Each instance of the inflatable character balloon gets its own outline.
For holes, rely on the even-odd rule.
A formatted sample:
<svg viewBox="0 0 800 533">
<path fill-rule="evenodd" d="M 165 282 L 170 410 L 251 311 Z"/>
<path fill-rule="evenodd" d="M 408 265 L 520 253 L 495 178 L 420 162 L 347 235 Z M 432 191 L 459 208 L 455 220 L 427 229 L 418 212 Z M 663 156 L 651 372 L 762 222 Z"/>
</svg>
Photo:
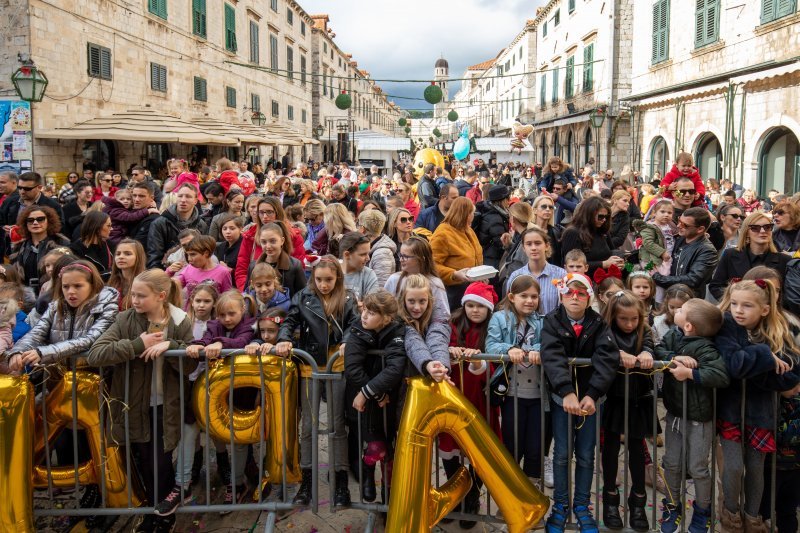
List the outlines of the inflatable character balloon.
<svg viewBox="0 0 800 533">
<path fill-rule="evenodd" d="M 533 131 L 533 125 L 524 125 L 516 121 L 512 126 L 512 130 L 514 137 L 511 141 L 511 150 L 512 154 L 516 149 L 520 155 L 522 151 L 527 145 L 527 140 Z"/>
<path fill-rule="evenodd" d="M 459 160 L 463 160 L 468 157 L 470 149 L 469 130 L 469 126 L 465 125 L 462 129 L 459 135 L 459 139 L 455 143 L 453 149 L 453 153 L 455 158 Z"/>
<path fill-rule="evenodd" d="M 417 179 L 422 177 L 424 168 L 427 163 L 431 163 L 438 167 L 444 169 L 445 165 L 445 161 L 443 155 L 437 150 L 430 148 L 425 148 L 421 150 L 418 150 L 415 156 L 413 164 L 414 172 Z"/>
</svg>

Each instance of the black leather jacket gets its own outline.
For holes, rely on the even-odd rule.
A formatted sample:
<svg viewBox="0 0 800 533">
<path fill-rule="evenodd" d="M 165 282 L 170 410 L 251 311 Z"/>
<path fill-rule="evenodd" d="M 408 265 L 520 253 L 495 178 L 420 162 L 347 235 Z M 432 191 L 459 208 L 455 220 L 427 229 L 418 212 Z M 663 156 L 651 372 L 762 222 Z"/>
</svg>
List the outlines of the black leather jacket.
<svg viewBox="0 0 800 533">
<path fill-rule="evenodd" d="M 681 283 L 690 287 L 698 298 L 705 298 L 706 287 L 711 279 L 719 259 L 717 251 L 709 239 L 705 236 L 686 244 L 683 238 L 679 238 L 675 244 L 672 263 L 669 277 L 658 273 L 653 274 L 653 279 L 657 285 L 667 288 L 675 284 Z"/>
</svg>

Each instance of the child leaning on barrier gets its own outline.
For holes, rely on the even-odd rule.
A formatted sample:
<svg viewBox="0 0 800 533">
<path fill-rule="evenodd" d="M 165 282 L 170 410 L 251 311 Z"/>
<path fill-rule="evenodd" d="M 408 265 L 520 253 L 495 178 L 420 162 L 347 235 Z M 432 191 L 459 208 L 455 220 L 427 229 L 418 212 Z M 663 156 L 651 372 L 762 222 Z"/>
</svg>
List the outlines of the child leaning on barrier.
<svg viewBox="0 0 800 533">
<path fill-rule="evenodd" d="M 286 320 L 281 326 L 275 353 L 285 358 L 291 354 L 296 330 L 300 332 L 296 347 L 309 353 L 322 370 L 338 351 L 339 357 L 333 361 L 332 372 L 343 372 L 345 346 L 349 338 L 352 325 L 359 320 L 354 295 L 345 289 L 344 276 L 339 260 L 327 254 L 314 266 L 307 286 L 295 293 Z M 348 484 L 348 458 L 344 411 L 345 379 L 333 380 L 331 390 L 327 396 L 327 403 L 332 422 L 328 431 L 333 433 L 335 453 L 332 459 L 335 481 L 334 505 L 338 507 L 351 505 Z M 300 364 L 300 399 L 301 405 L 300 456 L 302 476 L 301 485 L 293 500 L 294 505 L 307 505 L 311 502 L 312 466 L 311 461 L 312 445 L 312 425 L 319 417 L 319 398 L 313 398 L 310 366 Z"/>
<path fill-rule="evenodd" d="M 603 481 L 603 522 L 609 529 L 622 529 L 624 524 L 619 512 L 620 496 L 616 481 L 620 456 L 621 436 L 625 437 L 626 450 L 632 487 L 628 496 L 629 514 L 629 525 L 633 530 L 643 532 L 650 529 L 646 513 L 645 468 L 648 456 L 644 438 L 656 436 L 660 429 L 654 421 L 653 381 L 649 373 L 653 366 L 653 355 L 655 351 L 644 303 L 635 293 L 622 290 L 613 294 L 608 300 L 603 316 L 619 349 L 621 366 L 628 370 L 627 374 L 621 369 L 617 372 L 603 409 L 601 426 L 604 433 L 602 451 Z"/>
<path fill-rule="evenodd" d="M 584 274 L 570 273 L 558 282 L 561 305 L 543 319 L 541 358 L 547 376 L 554 405 L 551 410 L 554 439 L 554 504 L 546 525 L 547 533 L 563 533 L 569 515 L 568 470 L 571 460 L 568 456 L 568 446 L 573 448 L 576 458 L 574 485 L 573 511 L 582 533 L 597 533 L 598 527 L 589 507 L 591 485 L 594 472 L 596 425 L 595 419 L 597 404 L 601 403 L 615 378 L 620 359 L 619 349 L 613 339 L 608 326 L 590 306 L 593 293 L 591 281 Z M 591 358 L 591 364 L 572 367 L 571 358 Z M 568 428 L 571 421 L 573 428 L 570 443 Z"/>
<path fill-rule="evenodd" d="M 672 533 L 678 529 L 682 513 L 681 496 L 681 458 L 685 456 L 686 472 L 694 480 L 695 492 L 692 519 L 688 529 L 693 533 L 708 531 L 710 526 L 712 480 L 709 467 L 709 457 L 714 437 L 713 416 L 713 388 L 726 388 L 729 384 L 729 377 L 713 339 L 722 325 L 723 316 L 718 307 L 704 300 L 691 298 L 673 312 L 675 327 L 669 329 L 656 348 L 656 359 L 672 363 L 664 374 L 662 397 L 667 411 L 665 421 L 665 454 L 663 458 L 664 475 L 668 489 L 668 498 L 663 500 L 664 505 L 661 526 L 662 533 Z M 684 390 L 686 391 L 686 413 L 683 412 Z M 686 450 L 682 449 L 684 435 L 686 440 Z"/>
<path fill-rule="evenodd" d="M 375 472 L 376 465 L 380 460 L 385 466 L 383 487 L 390 485 L 393 452 L 392 439 L 396 432 L 396 419 L 394 415 L 401 383 L 406 371 L 405 324 L 397 317 L 399 309 L 397 299 L 386 290 L 380 289 L 375 292 L 365 295 L 362 302 L 363 309 L 360 322 L 353 325 L 345 353 L 345 374 L 348 390 L 346 403 L 359 412 L 361 422 L 363 459 L 361 486 L 361 494 L 364 501 L 371 502 L 376 499 Z M 382 356 L 370 354 L 371 350 L 381 351 Z M 387 420 L 384 428 L 384 412 Z"/>
<path fill-rule="evenodd" d="M 215 306 L 216 319 L 209 321 L 202 339 L 193 341 L 186 351 L 189 357 L 197 358 L 202 350 L 208 360 L 219 358 L 222 349 L 243 349 L 253 339 L 255 318 L 245 316 L 246 307 L 244 297 L 235 288 L 221 294 Z M 233 484 L 236 483 L 236 495 L 238 500 L 242 501 L 248 491 L 245 482 L 245 465 L 247 458 L 247 445 L 229 443 L 229 454 L 235 454 L 234 463 L 235 470 L 231 479 L 226 479 L 226 489 L 224 504 L 234 504 L 234 495 Z M 234 407 L 242 409 L 252 409 L 256 404 L 257 392 L 254 388 L 240 388 L 233 391 Z M 170 496 L 180 495 L 180 487 L 175 485 Z M 173 501 L 168 497 L 163 504 L 166 509 Z"/>
<path fill-rule="evenodd" d="M 115 365 L 114 376 L 109 388 L 111 423 L 105 426 L 110 428 L 112 441 L 119 444 L 126 443 L 126 428 L 131 445 L 131 454 L 143 484 L 148 503 L 153 506 L 167 497 L 174 482 L 172 451 L 179 445 L 181 429 L 180 379 L 184 379 L 184 386 L 188 388 L 188 376 L 197 366 L 195 359 L 187 358 L 183 361 L 184 376 L 180 375 L 180 361 L 175 357 L 166 358 L 162 355 L 168 350 L 184 348 L 192 339 L 192 323 L 187 314 L 180 307 L 182 300 L 179 287 L 162 269 L 150 269 L 136 276 L 131 286 L 132 308 L 120 313 L 112 325 L 90 348 L 87 360 L 91 366 Z M 175 523 L 175 516 L 146 515 L 136 531 L 169 530 Z M 154 478 L 156 463 L 159 476 L 158 480 Z M 156 420 L 150 418 L 155 414 Z"/>
<path fill-rule="evenodd" d="M 504 299 L 499 303 L 497 312 L 491 318 L 487 335 L 486 352 L 494 354 L 508 354 L 513 366 L 508 366 L 508 392 L 501 405 L 503 442 L 513 457 L 523 464 L 523 472 L 534 481 L 542 476 L 541 453 L 541 433 L 544 427 L 541 404 L 546 399 L 541 396 L 541 365 L 540 349 L 542 326 L 542 318 L 538 311 L 540 304 L 540 285 L 531 275 L 520 275 L 513 280 Z"/>
<path fill-rule="evenodd" d="M 726 530 L 767 531 L 762 519 L 758 514 L 762 497 L 766 454 L 775 451 L 775 393 L 793 389 L 800 381 L 797 360 L 797 349 L 787 323 L 778 304 L 779 292 L 772 281 L 763 279 L 734 282 L 730 285 L 720 305 L 725 314 L 722 327 L 714 340 L 731 379 L 730 387 L 719 390 L 717 405 L 717 426 L 723 455 L 722 490 L 724 504 L 720 510 L 720 521 Z M 744 501 L 739 500 L 744 490 Z"/>
</svg>

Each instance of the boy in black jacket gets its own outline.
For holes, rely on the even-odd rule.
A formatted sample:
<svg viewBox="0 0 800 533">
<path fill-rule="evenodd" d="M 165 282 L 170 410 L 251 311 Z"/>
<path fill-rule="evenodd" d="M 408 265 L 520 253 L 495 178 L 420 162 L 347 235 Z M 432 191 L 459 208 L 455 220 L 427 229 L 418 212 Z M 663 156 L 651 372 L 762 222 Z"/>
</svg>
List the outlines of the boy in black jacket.
<svg viewBox="0 0 800 533">
<path fill-rule="evenodd" d="M 680 495 L 681 481 L 681 460 L 684 456 L 688 471 L 694 482 L 696 496 L 693 505 L 693 513 L 689 531 L 708 531 L 711 526 L 711 498 L 712 480 L 709 467 L 709 457 L 715 431 L 713 424 L 713 388 L 726 388 L 730 381 L 725 365 L 714 343 L 714 337 L 721 327 L 724 317 L 718 307 L 704 300 L 693 298 L 684 303 L 674 314 L 675 326 L 668 331 L 656 349 L 656 359 L 671 362 L 669 373 L 665 373 L 662 393 L 666 410 L 665 451 L 663 459 L 664 475 L 671 499 L 664 499 L 661 532 L 671 533 L 679 529 L 682 510 Z M 687 397 L 685 419 L 683 411 L 683 393 L 685 389 Z M 686 436 L 686 450 L 682 452 L 684 432 Z M 684 390 L 683 381 L 688 382 Z"/>
<path fill-rule="evenodd" d="M 377 495 L 374 476 L 376 463 L 383 460 L 385 469 L 383 486 L 388 486 L 391 469 L 391 445 L 386 436 L 396 434 L 394 411 L 391 407 L 386 410 L 386 428 L 384 424 L 383 408 L 388 404 L 396 406 L 398 393 L 405 371 L 407 359 L 405 349 L 405 324 L 397 318 L 399 309 L 397 299 L 387 291 L 381 289 L 364 297 L 361 323 L 352 326 L 350 337 L 345 349 L 345 373 L 348 389 L 356 392 L 351 406 L 360 413 L 363 445 L 361 491 L 363 499 L 368 502 L 374 501 Z M 372 349 L 383 352 L 383 357 L 367 353 Z"/>
<path fill-rule="evenodd" d="M 556 405 L 551 411 L 554 440 L 554 504 L 546 525 L 546 533 L 563 533 L 569 513 L 568 476 L 568 428 L 571 421 L 573 427 L 572 436 L 576 462 L 573 508 L 581 533 L 598 533 L 598 526 L 589 509 L 591 484 L 593 476 L 596 417 L 596 405 L 601 402 L 615 378 L 620 359 L 620 354 L 607 325 L 590 306 L 593 291 L 591 281 L 584 274 L 570 273 L 558 282 L 562 305 L 545 317 L 542 334 L 541 358 L 549 383 L 552 399 Z M 572 358 L 590 358 L 591 365 L 572 368 L 568 361 Z"/>
</svg>

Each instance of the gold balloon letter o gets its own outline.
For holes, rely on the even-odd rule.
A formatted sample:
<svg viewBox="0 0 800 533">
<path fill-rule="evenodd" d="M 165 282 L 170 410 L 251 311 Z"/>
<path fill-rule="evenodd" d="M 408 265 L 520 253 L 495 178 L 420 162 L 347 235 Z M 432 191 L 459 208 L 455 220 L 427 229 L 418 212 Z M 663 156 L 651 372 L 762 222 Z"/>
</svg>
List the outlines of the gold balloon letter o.
<svg viewBox="0 0 800 533">
<path fill-rule="evenodd" d="M 33 507 L 33 487 L 31 474 L 33 459 L 34 393 L 27 376 L 17 377 L 0 374 L 0 502 L 0 531 L 34 532 Z"/>
</svg>

